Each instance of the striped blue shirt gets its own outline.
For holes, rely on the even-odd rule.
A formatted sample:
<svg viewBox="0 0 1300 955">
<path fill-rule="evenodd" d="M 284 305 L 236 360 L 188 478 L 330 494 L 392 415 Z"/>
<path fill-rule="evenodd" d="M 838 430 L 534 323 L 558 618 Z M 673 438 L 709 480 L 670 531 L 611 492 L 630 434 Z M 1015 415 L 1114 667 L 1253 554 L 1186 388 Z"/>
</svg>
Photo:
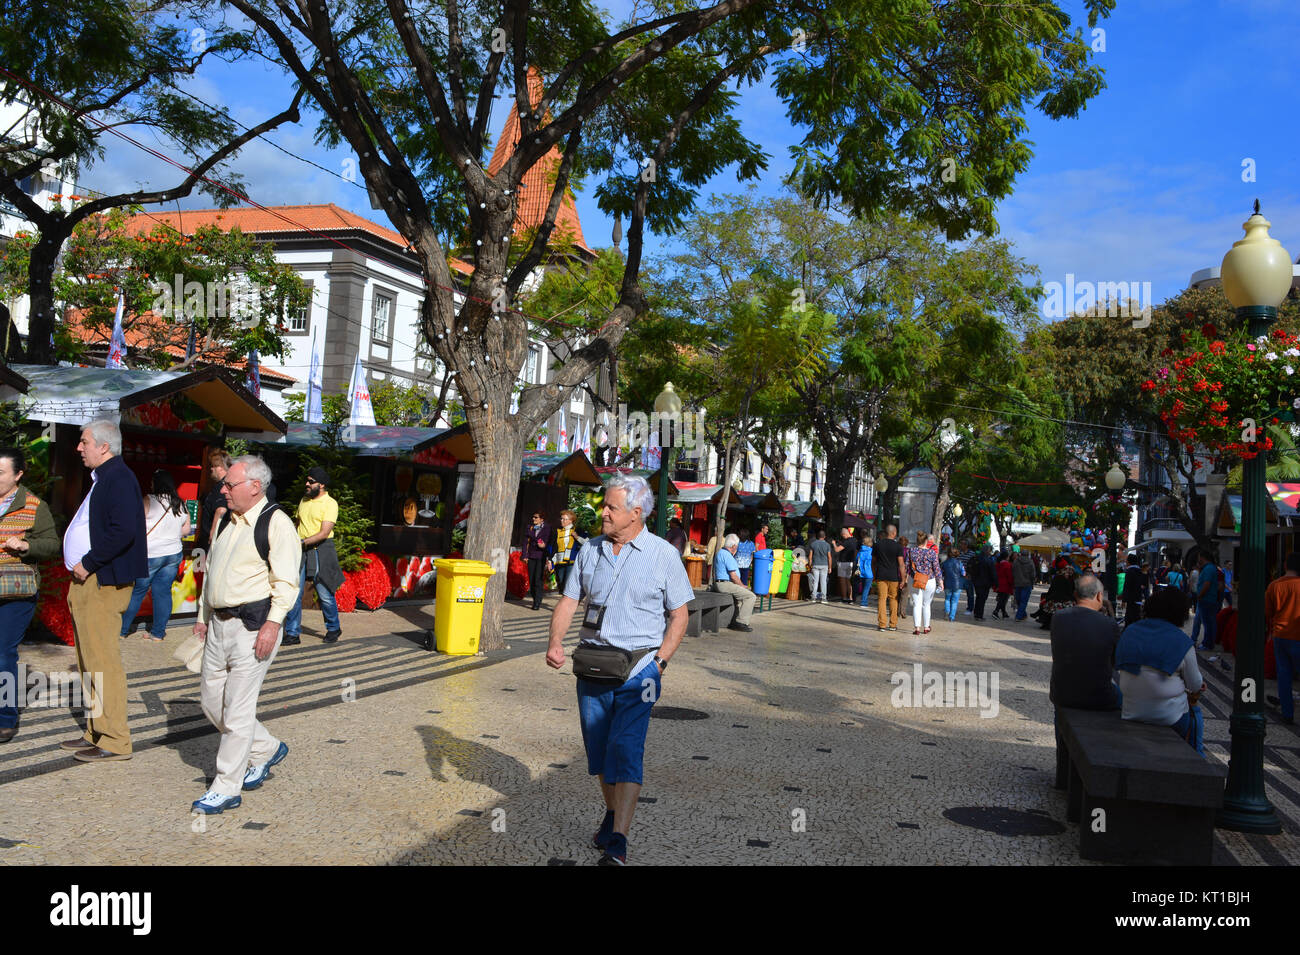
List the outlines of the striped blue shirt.
<svg viewBox="0 0 1300 955">
<path fill-rule="evenodd" d="M 679 553 L 666 541 L 644 528 L 637 536 L 622 547 L 618 556 L 614 555 L 612 541 L 604 535 L 595 537 L 579 550 L 574 567 L 565 584 L 564 596 L 581 601 L 584 597 L 606 608 L 599 641 L 628 651 L 655 648 L 661 645 L 666 627 L 666 613 L 688 603 L 695 596 Z"/>
</svg>

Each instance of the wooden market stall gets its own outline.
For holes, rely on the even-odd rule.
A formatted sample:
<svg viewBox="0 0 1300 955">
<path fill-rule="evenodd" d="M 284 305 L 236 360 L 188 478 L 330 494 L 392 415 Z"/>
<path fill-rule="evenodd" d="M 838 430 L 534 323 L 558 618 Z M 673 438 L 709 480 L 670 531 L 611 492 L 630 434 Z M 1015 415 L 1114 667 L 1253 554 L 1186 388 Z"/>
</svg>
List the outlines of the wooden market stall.
<svg viewBox="0 0 1300 955">
<path fill-rule="evenodd" d="M 468 442 L 459 441 L 458 429 L 346 425 L 340 432 L 343 447 L 355 455 L 358 472 L 368 478 L 375 553 L 393 561 L 397 582 L 391 596 L 401 598 L 432 592 L 433 561 L 452 551 L 451 536 L 457 513 L 456 502 L 459 459 L 456 452 L 464 453 Z M 319 423 L 290 422 L 283 436 L 262 446 L 274 472 L 284 477 L 282 496 L 288 501 L 297 501 L 302 489 L 292 485 L 300 468 L 297 455 L 324 442 L 326 429 Z"/>
</svg>

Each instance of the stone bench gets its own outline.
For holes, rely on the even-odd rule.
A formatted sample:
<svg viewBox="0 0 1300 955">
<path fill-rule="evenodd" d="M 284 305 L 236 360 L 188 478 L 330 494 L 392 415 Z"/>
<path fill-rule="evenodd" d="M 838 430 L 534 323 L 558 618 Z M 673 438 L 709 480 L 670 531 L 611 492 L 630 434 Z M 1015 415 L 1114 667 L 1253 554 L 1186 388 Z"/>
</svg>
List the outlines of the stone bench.
<svg viewBox="0 0 1300 955">
<path fill-rule="evenodd" d="M 1067 820 L 1079 823 L 1079 853 L 1083 859 L 1135 864 L 1210 865 L 1216 809 L 1222 807 L 1226 770 L 1205 760 L 1170 728 L 1121 720 L 1119 711 L 1097 711 L 1057 708 L 1057 728 L 1066 753 L 1058 753 L 1058 767 L 1066 772 Z"/>
<path fill-rule="evenodd" d="M 702 632 L 718 632 L 733 621 L 735 610 L 735 600 L 730 595 L 705 589 L 696 589 L 694 598 L 688 603 L 689 615 L 687 634 L 691 636 L 700 636 Z"/>
</svg>

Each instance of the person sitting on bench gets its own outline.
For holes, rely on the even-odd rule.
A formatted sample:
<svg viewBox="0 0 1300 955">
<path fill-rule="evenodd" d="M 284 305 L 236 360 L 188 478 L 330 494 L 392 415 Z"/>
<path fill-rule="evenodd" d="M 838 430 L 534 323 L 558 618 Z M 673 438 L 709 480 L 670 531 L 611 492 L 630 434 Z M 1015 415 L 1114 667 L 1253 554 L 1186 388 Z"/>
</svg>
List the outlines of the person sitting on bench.
<svg viewBox="0 0 1300 955">
<path fill-rule="evenodd" d="M 1146 602 L 1144 619 L 1134 622 L 1123 631 L 1115 651 L 1116 666 L 1119 670 L 1123 719 L 1170 726 L 1203 756 L 1203 716 L 1197 703 L 1206 686 L 1198 667 L 1194 643 L 1182 629 L 1188 617 L 1187 599 L 1174 586 L 1157 589 Z"/>
<path fill-rule="evenodd" d="M 723 547 L 718 550 L 714 563 L 714 581 L 712 587 L 715 592 L 731 595 L 736 599 L 736 609 L 735 618 L 728 628 L 749 633 L 752 629 L 749 623 L 756 599 L 755 594 L 741 583 L 739 568 L 735 557 L 740 541 L 736 534 L 729 534 L 724 538 Z"/>
</svg>

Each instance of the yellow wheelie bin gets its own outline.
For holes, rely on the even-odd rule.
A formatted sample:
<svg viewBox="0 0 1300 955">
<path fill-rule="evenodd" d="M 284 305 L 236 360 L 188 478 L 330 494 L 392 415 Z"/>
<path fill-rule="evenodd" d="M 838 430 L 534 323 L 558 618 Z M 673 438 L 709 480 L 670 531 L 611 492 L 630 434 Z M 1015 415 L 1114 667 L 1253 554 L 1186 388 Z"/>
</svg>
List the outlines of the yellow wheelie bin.
<svg viewBox="0 0 1300 955">
<path fill-rule="evenodd" d="M 477 654 L 488 579 L 496 572 L 486 561 L 442 558 L 434 561 L 436 572 L 435 620 L 434 629 L 435 644 L 438 651 L 455 655 Z"/>
</svg>

